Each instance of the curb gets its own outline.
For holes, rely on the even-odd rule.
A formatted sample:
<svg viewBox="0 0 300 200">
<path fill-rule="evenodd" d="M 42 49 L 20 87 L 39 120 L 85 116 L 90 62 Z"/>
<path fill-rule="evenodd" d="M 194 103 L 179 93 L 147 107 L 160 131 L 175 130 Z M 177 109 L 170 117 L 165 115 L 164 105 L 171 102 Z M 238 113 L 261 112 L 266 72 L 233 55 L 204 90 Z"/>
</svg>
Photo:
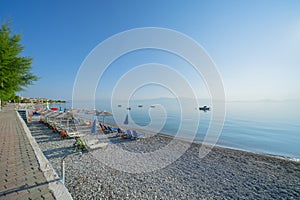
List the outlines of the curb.
<svg viewBox="0 0 300 200">
<path fill-rule="evenodd" d="M 50 163 L 44 155 L 35 140 L 32 136 L 30 131 L 26 124 L 17 111 L 14 112 L 16 112 L 18 117 L 27 136 L 33 149 L 36 156 L 40 165 L 40 167 L 46 179 L 49 183 L 49 188 L 52 192 L 54 196 L 56 199 L 73 200 L 72 196 L 71 195 L 68 190 L 62 182 Z"/>
</svg>

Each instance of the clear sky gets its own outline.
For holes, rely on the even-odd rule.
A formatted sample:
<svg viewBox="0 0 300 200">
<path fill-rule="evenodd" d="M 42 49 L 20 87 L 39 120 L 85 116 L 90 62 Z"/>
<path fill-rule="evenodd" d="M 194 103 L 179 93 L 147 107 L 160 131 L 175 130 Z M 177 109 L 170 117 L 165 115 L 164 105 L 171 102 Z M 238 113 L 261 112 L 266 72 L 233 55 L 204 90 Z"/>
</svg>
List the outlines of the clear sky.
<svg viewBox="0 0 300 200">
<path fill-rule="evenodd" d="M 34 57 L 33 72 L 42 78 L 35 85 L 20 93 L 22 96 L 43 97 L 58 99 L 71 99 L 73 86 L 78 69 L 89 52 L 101 42 L 113 35 L 132 28 L 149 27 L 160 27 L 172 29 L 184 33 L 197 41 L 209 54 L 217 66 L 223 80 L 227 100 L 288 99 L 300 99 L 300 1 L 253 0 L 229 1 L 172 1 L 161 1 L 149 0 L 137 1 L 122 0 L 118 1 L 90 0 L 86 1 L 72 0 L 0 0 L 0 19 L 1 23 L 8 20 L 12 22 L 12 27 L 15 32 L 23 34 L 22 42 L 25 46 L 24 55 Z M 126 62 L 128 70 L 136 65 L 152 61 L 173 64 L 179 66 L 181 62 L 175 63 L 167 60 L 172 56 L 160 56 L 158 52 L 150 52 L 151 59 L 147 59 L 147 52 L 143 51 L 134 56 L 140 56 L 137 63 L 129 54 Z M 117 78 L 124 71 L 112 66 L 105 79 L 99 82 L 99 96 L 104 97 L 108 96 Z M 146 93 L 154 97 L 163 95 L 160 88 L 155 92 L 155 87 L 144 87 Z M 196 78 L 191 77 L 192 84 L 199 85 L 199 97 L 203 97 L 201 80 L 197 83 Z M 188 76 L 188 70 L 181 70 Z"/>
</svg>

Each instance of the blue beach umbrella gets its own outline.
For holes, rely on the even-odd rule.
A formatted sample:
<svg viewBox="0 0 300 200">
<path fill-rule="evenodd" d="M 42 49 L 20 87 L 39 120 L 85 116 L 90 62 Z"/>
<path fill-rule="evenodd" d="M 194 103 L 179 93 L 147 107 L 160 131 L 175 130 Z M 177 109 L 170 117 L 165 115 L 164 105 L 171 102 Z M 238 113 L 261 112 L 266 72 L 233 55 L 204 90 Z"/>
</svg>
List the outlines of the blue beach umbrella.
<svg viewBox="0 0 300 200">
<path fill-rule="evenodd" d="M 96 128 L 97 130 L 96 123 L 96 118 L 93 122 L 91 130 L 91 133 L 96 133 Z"/>
<path fill-rule="evenodd" d="M 129 122 L 128 118 L 128 114 L 127 113 L 125 120 L 124 121 L 124 125 L 128 125 Z"/>
</svg>

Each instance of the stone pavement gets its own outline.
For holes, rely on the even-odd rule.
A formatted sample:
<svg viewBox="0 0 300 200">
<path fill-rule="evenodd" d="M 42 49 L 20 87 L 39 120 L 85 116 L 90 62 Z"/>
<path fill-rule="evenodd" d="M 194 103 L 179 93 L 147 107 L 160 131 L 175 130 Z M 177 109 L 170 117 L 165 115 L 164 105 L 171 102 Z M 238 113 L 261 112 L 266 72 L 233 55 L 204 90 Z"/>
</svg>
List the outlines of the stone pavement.
<svg viewBox="0 0 300 200">
<path fill-rule="evenodd" d="M 49 188 L 49 184 L 39 166 L 39 162 L 38 161 L 17 115 L 12 106 L 8 106 L 1 111 L 0 112 L 0 200 L 5 199 L 55 199 Z"/>
</svg>

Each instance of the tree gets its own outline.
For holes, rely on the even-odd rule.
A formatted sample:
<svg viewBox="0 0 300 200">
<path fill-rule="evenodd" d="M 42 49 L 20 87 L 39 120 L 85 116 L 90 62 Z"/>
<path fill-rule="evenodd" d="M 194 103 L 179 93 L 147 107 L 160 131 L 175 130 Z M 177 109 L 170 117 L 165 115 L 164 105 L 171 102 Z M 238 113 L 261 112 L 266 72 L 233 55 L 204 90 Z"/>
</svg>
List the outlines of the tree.
<svg viewBox="0 0 300 200">
<path fill-rule="evenodd" d="M 0 30 L 0 109 L 1 107 L 1 100 L 4 101 L 10 100 L 14 98 L 16 92 L 24 90 L 26 86 L 33 84 L 38 78 L 38 77 L 31 72 L 32 66 L 32 58 L 19 55 L 24 51 L 24 45 L 20 44 L 21 38 L 21 34 L 12 34 L 12 30 L 8 24 L 3 23 Z"/>
</svg>

